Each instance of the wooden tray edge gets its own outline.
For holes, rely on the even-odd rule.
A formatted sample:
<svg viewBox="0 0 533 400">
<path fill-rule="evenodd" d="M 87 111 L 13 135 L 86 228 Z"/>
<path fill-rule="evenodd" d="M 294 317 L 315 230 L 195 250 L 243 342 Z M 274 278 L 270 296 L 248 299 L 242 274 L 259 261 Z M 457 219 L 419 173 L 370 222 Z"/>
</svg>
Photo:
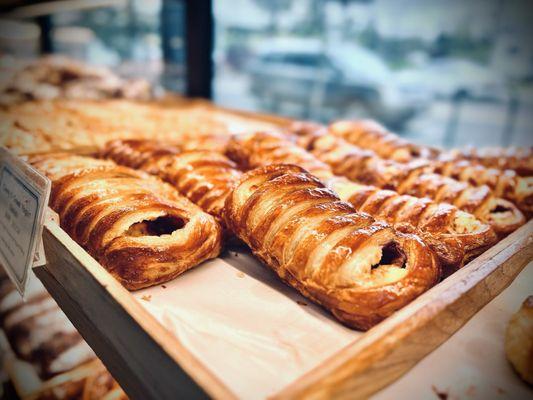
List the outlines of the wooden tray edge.
<svg viewBox="0 0 533 400">
<path fill-rule="evenodd" d="M 336 398 L 366 398 L 399 378 L 413 367 L 425 356 L 442 344 L 470 319 L 478 311 L 508 286 L 533 257 L 533 220 L 491 248 L 460 270 L 401 310 L 366 333 L 361 339 L 345 348 L 274 396 L 278 399 L 312 397 L 317 399 Z"/>
<path fill-rule="evenodd" d="M 201 362 L 155 319 L 152 315 L 95 260 L 76 243 L 54 222 L 48 220 L 43 231 L 43 237 L 48 265 L 34 269 L 35 273 L 51 293 L 62 309 L 111 372 L 119 377 L 125 391 L 129 394 L 134 394 L 134 398 L 173 398 L 160 395 L 171 392 L 175 396 L 181 393 L 188 398 L 205 398 L 204 390 L 210 397 L 225 399 L 234 399 L 235 395 Z M 142 354 L 136 365 L 121 365 L 117 352 L 111 355 L 106 353 L 108 349 L 125 345 L 121 340 L 121 334 L 136 335 L 133 341 L 137 341 L 140 346 L 146 346 L 147 351 Z M 131 373 L 139 378 L 149 379 L 153 365 L 162 365 L 171 366 L 170 362 L 177 364 L 179 374 L 169 368 L 161 369 L 168 373 L 169 388 L 152 387 L 153 392 L 145 393 L 138 383 L 125 378 Z M 108 325 L 101 321 L 98 325 L 107 330 L 109 343 L 99 343 L 100 338 L 96 331 L 95 323 L 89 317 L 97 314 L 107 307 L 118 307 L 118 313 L 125 318 L 109 321 Z M 95 294 L 89 298 L 83 298 L 84 293 Z M 136 325 L 140 326 L 140 330 L 129 330 Z M 64 286 L 74 289 L 67 292 Z M 106 319 L 106 315 L 102 313 L 102 320 Z M 190 385 L 191 378 L 196 385 Z"/>
</svg>

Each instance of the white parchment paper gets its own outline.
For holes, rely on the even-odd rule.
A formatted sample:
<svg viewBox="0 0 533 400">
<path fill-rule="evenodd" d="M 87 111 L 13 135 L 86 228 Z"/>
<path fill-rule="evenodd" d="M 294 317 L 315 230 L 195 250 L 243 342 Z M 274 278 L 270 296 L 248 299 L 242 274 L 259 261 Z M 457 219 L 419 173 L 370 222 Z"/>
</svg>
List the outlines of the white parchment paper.
<svg viewBox="0 0 533 400">
<path fill-rule="evenodd" d="M 171 332 L 229 388 L 238 398 L 255 399 L 264 398 L 275 393 L 359 337 L 361 333 L 344 327 L 321 309 L 281 282 L 276 275 L 258 262 L 244 250 L 230 250 L 217 259 L 207 262 L 166 284 L 136 292 L 135 296 L 146 309 Z"/>
</svg>

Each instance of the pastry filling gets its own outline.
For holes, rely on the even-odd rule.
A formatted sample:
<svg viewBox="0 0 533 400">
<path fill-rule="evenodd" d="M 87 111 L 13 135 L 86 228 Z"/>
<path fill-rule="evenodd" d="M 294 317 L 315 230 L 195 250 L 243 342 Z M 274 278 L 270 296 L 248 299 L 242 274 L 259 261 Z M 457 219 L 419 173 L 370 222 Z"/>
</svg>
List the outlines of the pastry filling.
<svg viewBox="0 0 533 400">
<path fill-rule="evenodd" d="M 186 222 L 184 219 L 173 216 L 165 215 L 152 220 L 146 220 L 133 224 L 126 233 L 129 236 L 137 237 L 142 236 L 158 236 L 169 235 L 185 226 Z"/>
<path fill-rule="evenodd" d="M 381 258 L 377 264 L 372 265 L 371 269 L 374 269 L 384 265 L 389 266 L 393 266 L 399 268 L 405 268 L 407 259 L 406 255 L 397 242 L 390 242 L 385 245 L 382 248 Z"/>
<path fill-rule="evenodd" d="M 511 208 L 504 206 L 506 205 L 498 204 L 497 206 L 492 209 L 491 208 L 491 213 L 493 214 L 510 212 L 512 211 Z"/>
<path fill-rule="evenodd" d="M 455 217 L 451 228 L 449 233 L 458 234 L 465 234 L 479 232 L 483 225 L 473 216 L 467 213 L 460 211 L 458 211 Z"/>
<path fill-rule="evenodd" d="M 397 242 L 393 241 L 388 241 L 383 246 L 377 245 L 370 245 L 358 250 L 347 262 L 342 265 L 337 276 L 337 284 L 340 286 L 351 286 L 355 284 L 362 287 L 370 287 L 393 283 L 404 278 L 408 272 L 407 267 L 408 261 L 405 253 Z"/>
</svg>

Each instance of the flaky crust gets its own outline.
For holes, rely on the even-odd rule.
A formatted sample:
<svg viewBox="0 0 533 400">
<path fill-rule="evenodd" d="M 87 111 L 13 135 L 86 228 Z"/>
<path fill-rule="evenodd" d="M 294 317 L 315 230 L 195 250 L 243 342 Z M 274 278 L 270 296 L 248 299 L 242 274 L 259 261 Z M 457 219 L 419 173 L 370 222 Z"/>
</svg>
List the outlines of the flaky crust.
<svg viewBox="0 0 533 400">
<path fill-rule="evenodd" d="M 141 100 L 147 100 L 153 98 L 152 90 L 148 81 L 140 79 L 126 81 L 108 69 L 104 68 L 91 66 L 66 57 L 54 55 L 39 58 L 26 65 L 15 66 L 15 70 L 9 81 L 0 91 L 0 105 L 11 105 L 37 99 L 52 99 L 57 98 L 88 99 L 125 98 Z M 9 71 L 0 71 L 4 74 Z"/>
<path fill-rule="evenodd" d="M 245 170 L 271 164 L 282 163 L 295 164 L 306 170 L 320 179 L 328 179 L 334 176 L 330 167 L 302 148 L 300 148 L 293 143 L 290 143 L 285 135 L 271 132 L 258 132 L 250 134 L 235 135 L 231 138 L 226 147 L 226 155 L 237 163 L 239 167 Z"/>
<path fill-rule="evenodd" d="M 444 157 L 456 160 L 467 160 L 476 164 L 491 168 L 497 168 L 503 170 L 514 170 L 518 175 L 528 177 L 533 175 L 533 148 L 529 147 L 494 147 L 476 148 L 471 147 L 463 149 L 454 149 L 444 153 Z"/>
<path fill-rule="evenodd" d="M 49 206 L 59 214 L 62 228 L 95 258 L 118 280 L 128 289 L 134 290 L 168 281 L 205 260 L 218 256 L 221 244 L 221 228 L 215 220 L 177 192 L 174 188 L 149 175 L 121 166 L 100 166 L 99 163 L 110 161 L 94 160 L 96 168 L 77 169 L 62 176 L 55 170 Z M 33 163 L 36 167 L 46 173 L 46 162 L 40 158 Z M 78 158 L 73 164 L 79 163 Z"/>
<path fill-rule="evenodd" d="M 25 301 L 21 298 L 15 287 L 7 277 L 0 276 L 0 304 L 11 304 L 1 310 L 0 327 L 4 331 L 12 349 L 18 358 L 31 364 L 43 382 L 39 392 L 29 397 L 33 399 L 81 399 L 89 387 L 89 393 L 98 395 L 82 399 L 100 399 L 121 389 L 109 373 L 58 306 L 43 286 L 33 281 L 30 285 L 31 291 Z M 16 301 L 8 300 L 14 293 Z M 115 397 L 122 399 L 126 398 L 122 391 L 123 397 Z"/>
<path fill-rule="evenodd" d="M 3 322 L 2 327 L 11 346 L 17 357 L 32 364 L 40 377 L 45 380 L 69 371 L 79 365 L 94 359 L 95 355 L 57 305 L 46 293 L 43 297 L 35 298 L 27 303 L 21 303 L 7 314 Z"/>
<path fill-rule="evenodd" d="M 426 146 L 413 144 L 388 131 L 382 126 L 372 120 L 340 121 L 330 125 L 329 132 L 333 135 L 341 137 L 350 143 L 364 149 L 370 150 L 379 157 L 405 163 L 419 159 L 427 159 L 425 171 L 449 177 L 474 186 L 488 185 L 494 196 L 511 201 L 518 206 L 521 211 L 528 216 L 533 212 L 533 178 L 520 177 L 513 169 L 524 175 L 533 175 L 527 172 L 528 165 L 533 169 L 533 158 L 530 148 L 504 148 L 454 150 L 445 152 Z M 292 126 L 293 132 L 309 137 L 312 131 L 324 133 L 324 130 L 310 124 L 300 123 Z"/>
<path fill-rule="evenodd" d="M 339 121 L 332 123 L 329 127 L 330 132 L 361 148 L 372 150 L 381 157 L 399 162 L 408 162 L 418 158 L 432 159 L 438 156 L 439 152 L 437 149 L 427 146 L 417 145 L 406 140 L 393 133 L 389 132 L 385 127 L 373 120 L 359 120 L 355 121 Z"/>
<path fill-rule="evenodd" d="M 228 146 L 228 153 L 243 165 L 255 167 L 272 163 L 279 162 L 279 153 L 283 154 L 284 159 L 291 163 L 320 174 L 323 182 L 337 193 L 342 200 L 350 202 L 358 211 L 367 213 L 379 220 L 385 221 L 404 231 L 412 231 L 417 228 L 419 234 L 435 253 L 446 275 L 463 266 L 466 262 L 482 252 L 496 242 L 496 235 L 489 225 L 481 223 L 471 215 L 461 211 L 452 205 L 436 203 L 428 199 L 420 199 L 412 196 L 402 195 L 390 190 L 382 190 L 375 187 L 355 183 L 343 177 L 334 176 L 331 170 L 336 164 L 328 165 L 320 161 L 312 154 L 304 150 L 281 135 L 277 134 L 258 133 L 250 135 L 233 137 Z M 314 149 L 313 142 L 322 136 L 315 135 L 310 139 L 306 136 L 301 138 L 305 139 L 308 148 Z M 334 168 L 334 172 L 343 174 L 343 170 Z M 322 161 L 331 161 L 328 157 Z"/>
<path fill-rule="evenodd" d="M 216 217 L 219 222 L 223 222 L 222 214 L 225 200 L 235 185 L 241 174 L 234 163 L 222 154 L 211 151 L 180 151 L 178 147 L 155 141 L 143 140 L 116 140 L 108 143 L 101 152 L 102 157 L 111 159 L 120 164 L 140 169 L 157 176 L 173 185 L 179 192 L 207 212 Z"/>
<path fill-rule="evenodd" d="M 102 364 L 101 368 L 86 379 L 85 382 L 82 395 L 81 400 L 109 400 L 114 399 L 127 400 L 128 398 L 121 388 L 119 384 L 105 368 Z"/>
<path fill-rule="evenodd" d="M 523 379 L 531 385 L 533 385 L 533 296 L 529 296 L 523 303 L 521 307 L 511 318 L 507 327 L 505 338 L 505 349 L 506 355 L 513 367 L 520 376 Z"/>
<path fill-rule="evenodd" d="M 359 184 L 345 179 L 334 178 L 326 182 L 328 186 L 338 193 L 342 199 L 353 205 L 358 212 L 365 212 L 379 220 L 386 221 L 402 232 L 412 232 L 418 234 L 434 252 L 443 270 L 444 276 L 448 276 L 497 242 L 497 235 L 489 224 L 482 223 L 472 215 L 462 211 L 452 205 L 444 203 L 438 203 L 426 198 L 419 198 L 407 195 L 401 195 L 391 190 L 381 189 L 372 186 Z"/>
<path fill-rule="evenodd" d="M 464 211 L 472 214 L 482 222 L 490 224 L 496 233 L 500 236 L 504 236 L 512 232 L 525 223 L 525 219 L 523 215 L 515 205 L 507 200 L 495 196 L 487 185 L 475 187 L 463 182 L 431 172 L 427 172 L 430 167 L 430 162 L 423 160 L 417 160 L 410 163 L 400 163 L 378 157 L 373 151 L 361 149 L 334 135 L 324 134 L 314 138 L 306 143 L 307 147 L 312 153 L 332 167 L 334 172 L 359 183 L 374 185 L 378 187 L 421 198 L 426 197 L 440 203 L 449 203 Z"/>
<path fill-rule="evenodd" d="M 352 327 L 364 330 L 369 328 L 410 302 L 437 282 L 441 273 L 430 251 L 417 236 L 398 233 L 385 223 L 377 222 L 367 214 L 357 214 L 352 206 L 342 201 L 318 180 L 299 167 L 277 164 L 256 169 L 244 174 L 231 196 L 226 201 L 226 220 L 228 225 L 252 250 L 255 255 L 277 273 L 279 277 L 308 297 L 328 309 L 340 320 Z"/>
<path fill-rule="evenodd" d="M 454 160 L 443 156 L 436 160 L 428 161 L 427 171 L 452 178 L 462 182 L 466 182 L 473 186 L 480 186 L 487 185 L 495 196 L 512 201 L 529 219 L 533 212 L 533 177 L 521 177 L 513 170 L 508 169 L 504 170 L 486 167 L 466 160 Z"/>
</svg>

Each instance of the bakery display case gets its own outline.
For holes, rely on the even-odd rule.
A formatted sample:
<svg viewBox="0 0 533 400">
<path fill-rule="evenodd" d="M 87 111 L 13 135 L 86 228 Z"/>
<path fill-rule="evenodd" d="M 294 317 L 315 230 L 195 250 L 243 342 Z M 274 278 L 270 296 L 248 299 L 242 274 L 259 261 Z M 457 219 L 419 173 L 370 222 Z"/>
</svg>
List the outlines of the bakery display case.
<svg viewBox="0 0 533 400">
<path fill-rule="evenodd" d="M 148 5 L 138 1 L 90 3 L 69 1 L 10 5 L 4 12 L 17 23 L 38 25 L 40 50 L 56 52 L 31 59 L 19 57 L 2 62 L 5 77 L 0 92 L 0 144 L 52 182 L 42 235 L 46 264 L 34 267 L 27 303 L 10 304 L 17 292 L 3 279 L 0 318 L 5 334 L 6 370 L 21 398 L 131 398 L 135 399 L 198 398 L 366 398 L 381 393 L 445 343 L 530 267 L 533 253 L 531 146 L 508 146 L 444 147 L 404 132 L 405 112 L 388 105 L 383 92 L 365 98 L 372 90 L 340 78 L 326 80 L 328 68 L 358 68 L 325 48 L 289 46 L 285 41 L 256 49 L 265 37 L 277 38 L 284 29 L 295 36 L 318 29 L 326 36 L 338 31 L 326 25 L 312 28 L 305 24 L 335 13 L 337 2 L 310 1 L 304 12 L 292 4 L 242 1 L 233 18 L 219 3 L 171 0 Z M 303 89 L 297 76 L 307 68 L 313 78 L 310 105 L 296 95 Z M 282 81 L 296 97 L 276 97 L 277 107 L 267 106 Z M 354 117 L 341 103 L 365 104 L 365 118 Z M 526 385 L 517 378 L 506 386 L 512 395 L 526 393 Z M 266 102 L 243 108 L 233 103 L 264 95 Z M 258 17 L 245 28 L 239 13 L 247 10 Z M 291 63 L 300 65 L 292 78 L 266 76 L 277 71 L 282 75 L 291 71 Z M 358 9 L 382 12 L 374 2 L 365 2 Z M 372 63 L 368 53 L 346 51 L 354 57 Z M 112 66 L 91 62 L 95 51 Z M 292 101 L 307 109 L 304 113 L 286 105 Z M 380 124 L 371 109 L 384 108 Z M 35 349 L 25 344 L 28 337 L 38 342 Z M 233 99 L 223 94 L 234 83 Z M 105 20 L 118 18 L 115 31 Z M 152 58 L 155 36 L 160 53 Z M 343 4 L 349 18 L 353 5 Z M 281 9 L 294 19 L 285 21 Z M 346 30 L 342 40 L 356 33 Z M 526 301 L 521 312 L 528 318 Z M 271 17 L 261 23 L 261 13 Z"/>
</svg>

